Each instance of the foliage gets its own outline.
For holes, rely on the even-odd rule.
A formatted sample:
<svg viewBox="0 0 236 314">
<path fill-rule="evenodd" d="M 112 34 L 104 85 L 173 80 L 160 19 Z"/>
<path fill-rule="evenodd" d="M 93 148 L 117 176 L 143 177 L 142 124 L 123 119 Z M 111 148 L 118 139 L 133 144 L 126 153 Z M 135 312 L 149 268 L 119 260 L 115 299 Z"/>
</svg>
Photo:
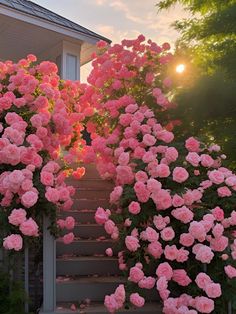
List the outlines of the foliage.
<svg viewBox="0 0 236 314">
<path fill-rule="evenodd" d="M 152 44 L 146 45 L 142 43 L 145 39 L 141 36 L 133 41 L 123 41 L 121 45 L 106 47 L 102 46 L 101 54 L 96 57 L 93 63 L 94 68 L 89 78 L 90 86 L 90 100 L 95 102 L 97 111 L 96 120 L 93 116 L 88 124 L 92 133 L 92 145 L 97 157 L 98 170 L 103 178 L 113 178 L 116 186 L 110 196 L 110 202 L 118 207 L 116 211 L 98 207 L 95 217 L 98 224 L 103 225 L 107 233 L 114 239 L 118 239 L 121 247 L 119 254 L 119 268 L 125 272 L 127 280 L 125 287 L 120 285 L 112 295 L 105 298 L 105 305 L 112 314 L 124 305 L 125 298 L 137 307 L 143 307 L 149 290 L 154 289 L 158 291 L 163 303 L 163 313 L 227 313 L 227 302 L 235 298 L 233 294 L 236 274 L 235 262 L 236 254 L 235 228 L 236 222 L 235 200 L 236 176 L 232 171 L 223 166 L 223 156 L 218 145 L 209 146 L 192 137 L 180 142 L 174 139 L 174 134 L 170 131 L 175 123 L 167 121 L 172 106 L 163 106 L 156 99 L 154 90 L 168 99 L 169 94 L 165 87 L 160 54 L 166 52 L 162 48 L 155 52 L 151 60 L 149 71 L 155 79 L 148 82 L 143 78 L 143 70 L 147 64 L 146 53 L 152 50 Z M 119 71 L 122 67 L 125 77 L 119 77 Z M 128 77 L 131 69 L 135 69 L 132 77 Z M 132 63 L 138 59 L 139 63 L 132 67 Z M 96 82 L 101 79 L 102 84 L 97 86 Z M 111 249 L 106 252 L 111 256 Z M 125 58 L 131 54 L 131 59 Z M 152 60 L 156 62 L 154 68 Z"/>
<path fill-rule="evenodd" d="M 191 14 L 189 18 L 176 21 L 173 25 L 180 33 L 181 35 L 176 44 L 176 50 L 175 55 L 176 59 L 187 64 L 187 69 L 183 75 L 185 78 L 182 83 L 182 89 L 178 89 L 178 96 L 176 100 L 178 104 L 178 108 L 174 115 L 180 118 L 183 122 L 182 126 L 179 130 L 179 134 L 188 133 L 204 136 L 208 143 L 216 141 L 221 145 L 227 156 L 229 156 L 228 164 L 235 168 L 235 146 L 234 142 L 235 128 L 235 114 L 234 109 L 235 100 L 236 60 L 235 56 L 236 52 L 236 4 L 235 0 L 224 1 L 214 0 L 209 1 L 205 0 L 201 1 L 197 0 L 164 0 L 157 3 L 158 10 L 165 10 L 179 3 Z"/>
</svg>

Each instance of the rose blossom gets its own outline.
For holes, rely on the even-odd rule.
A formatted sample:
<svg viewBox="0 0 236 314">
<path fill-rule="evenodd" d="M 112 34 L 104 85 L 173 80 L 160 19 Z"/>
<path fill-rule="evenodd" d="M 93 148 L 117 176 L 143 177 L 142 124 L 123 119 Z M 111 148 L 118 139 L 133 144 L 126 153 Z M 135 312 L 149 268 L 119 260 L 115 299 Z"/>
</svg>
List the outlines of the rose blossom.
<svg viewBox="0 0 236 314">
<path fill-rule="evenodd" d="M 200 142 L 193 137 L 188 138 L 185 142 L 185 147 L 186 147 L 188 151 L 193 152 L 199 152 L 200 150 Z"/>
<path fill-rule="evenodd" d="M 47 186 L 52 186 L 54 182 L 54 177 L 52 173 L 47 171 L 42 171 L 40 175 L 40 179 L 41 183 Z"/>
<path fill-rule="evenodd" d="M 201 313 L 211 313 L 214 309 L 214 301 L 206 297 L 196 297 L 195 300 L 195 306 L 198 312 L 199 311 Z"/>
<path fill-rule="evenodd" d="M 188 286 L 192 281 L 187 274 L 185 270 L 181 269 L 176 269 L 173 271 L 173 275 L 172 280 L 178 283 L 179 285 L 184 286 Z"/>
<path fill-rule="evenodd" d="M 169 166 L 164 164 L 161 164 L 156 167 L 156 172 L 158 177 L 163 178 L 168 177 L 170 175 L 170 171 Z"/>
<path fill-rule="evenodd" d="M 170 241 L 175 237 L 175 233 L 172 227 L 168 227 L 164 228 L 161 232 L 161 238 L 165 241 Z"/>
<path fill-rule="evenodd" d="M 160 258 L 163 252 L 162 246 L 160 242 L 156 241 L 157 242 L 152 242 L 148 245 L 147 250 L 147 252 L 151 255 L 156 259 Z"/>
<path fill-rule="evenodd" d="M 216 283 L 211 283 L 207 285 L 206 286 L 205 291 L 208 297 L 211 298 L 216 298 L 220 297 L 222 293 L 220 284 Z"/>
<path fill-rule="evenodd" d="M 221 187 L 217 189 L 217 194 L 218 192 L 219 197 L 229 197 L 233 194 L 232 193 L 228 187 L 224 186 L 225 187 Z"/>
<path fill-rule="evenodd" d="M 213 282 L 210 277 L 206 274 L 202 272 L 200 273 L 199 273 L 196 277 L 195 281 L 198 287 L 204 290 L 205 290 L 207 285 L 211 284 Z"/>
<path fill-rule="evenodd" d="M 168 280 L 170 280 L 171 279 L 173 275 L 173 271 L 171 266 L 170 266 L 168 262 L 166 262 L 159 264 L 159 265 L 156 270 L 156 275 L 159 277 L 164 277 Z"/>
<path fill-rule="evenodd" d="M 73 242 L 74 240 L 74 234 L 71 232 L 63 236 L 63 240 L 64 244 L 69 244 Z"/>
<path fill-rule="evenodd" d="M 176 167 L 173 171 L 173 181 L 177 181 L 175 182 L 181 183 L 187 180 L 189 176 L 189 175 L 186 169 L 182 167 Z"/>
<path fill-rule="evenodd" d="M 180 236 L 180 242 L 179 240 L 180 244 L 181 244 L 187 247 L 189 247 L 193 245 L 195 239 L 194 238 L 190 233 L 182 233 Z"/>
<path fill-rule="evenodd" d="M 193 216 L 193 212 L 190 209 L 185 206 L 179 208 L 177 208 L 171 211 L 172 216 L 184 223 L 186 224 L 193 220 L 194 214 Z"/>
<path fill-rule="evenodd" d="M 38 199 L 38 194 L 36 192 L 30 191 L 28 191 L 24 193 L 21 198 L 21 203 L 27 208 L 29 208 L 33 206 L 37 203 Z"/>
<path fill-rule="evenodd" d="M 136 237 L 132 236 L 126 236 L 125 241 L 126 246 L 129 251 L 133 252 L 137 251 L 137 250 L 140 246 L 139 241 Z"/>
<path fill-rule="evenodd" d="M 211 249 L 211 248 L 207 247 L 209 246 L 204 245 L 200 245 L 199 249 L 197 251 L 196 255 L 196 259 L 202 262 L 203 263 L 205 263 L 210 264 L 210 263 L 214 256 L 214 254 Z"/>
<path fill-rule="evenodd" d="M 209 155 L 207 154 L 202 154 L 200 158 L 201 158 L 201 162 L 202 166 L 206 167 L 208 168 L 213 166 L 214 162 L 213 158 Z"/>
<path fill-rule="evenodd" d="M 137 307 L 143 307 L 145 303 L 145 299 L 142 297 L 137 293 L 132 293 L 130 296 L 130 302 Z"/>
<path fill-rule="evenodd" d="M 135 215 L 139 214 L 141 210 L 140 204 L 137 202 L 133 201 L 129 204 L 128 208 L 130 213 L 134 214 Z"/>
<path fill-rule="evenodd" d="M 138 286 L 143 289 L 151 289 L 155 286 L 155 282 L 156 282 L 155 278 L 154 278 L 150 276 L 146 277 L 145 277 L 138 282 Z"/>
<path fill-rule="evenodd" d="M 130 269 L 129 276 L 128 280 L 133 282 L 137 283 L 142 279 L 144 278 L 144 274 L 142 270 L 140 268 L 136 267 L 131 267 Z"/>
<path fill-rule="evenodd" d="M 224 174 L 220 171 L 218 170 L 214 170 L 210 172 L 209 175 L 209 179 L 215 184 L 220 184 L 224 182 Z"/>
<path fill-rule="evenodd" d="M 73 217 L 69 216 L 67 218 L 66 216 L 65 223 L 65 228 L 68 230 L 70 230 L 74 228 L 75 224 L 75 219 Z"/>
<path fill-rule="evenodd" d="M 12 235 L 5 237 L 3 243 L 3 247 L 8 250 L 10 250 L 15 249 L 13 250 L 18 251 L 22 249 L 23 241 L 21 236 L 17 234 L 10 234 Z"/>
<path fill-rule="evenodd" d="M 164 254 L 166 259 L 173 261 L 177 258 L 178 250 L 176 246 L 177 245 L 171 245 L 173 246 L 166 245 L 165 249 L 164 250 Z"/>
<path fill-rule="evenodd" d="M 21 208 L 17 209 L 13 209 L 11 213 L 8 217 L 8 221 L 13 225 L 17 226 L 24 222 L 26 219 L 26 214 L 27 214 L 25 210 Z"/>
<path fill-rule="evenodd" d="M 236 276 L 236 268 L 230 265 L 228 265 L 224 267 L 225 272 L 230 279 L 235 278 Z"/>
<path fill-rule="evenodd" d="M 213 209 L 211 211 L 213 215 L 217 221 L 222 221 L 224 218 L 224 212 L 222 208 L 221 210 L 221 208 L 217 206 L 218 207 L 216 207 Z"/>
<path fill-rule="evenodd" d="M 38 232 L 39 227 L 38 226 L 36 222 L 31 218 L 29 218 L 29 219 L 21 223 L 20 228 L 19 228 L 22 233 L 27 236 L 32 236 L 37 237 L 39 235 Z"/>
<path fill-rule="evenodd" d="M 201 160 L 199 155 L 195 152 L 189 152 L 187 156 L 186 157 L 186 161 L 188 161 L 192 166 L 197 167 L 199 164 L 200 160 Z"/>
</svg>

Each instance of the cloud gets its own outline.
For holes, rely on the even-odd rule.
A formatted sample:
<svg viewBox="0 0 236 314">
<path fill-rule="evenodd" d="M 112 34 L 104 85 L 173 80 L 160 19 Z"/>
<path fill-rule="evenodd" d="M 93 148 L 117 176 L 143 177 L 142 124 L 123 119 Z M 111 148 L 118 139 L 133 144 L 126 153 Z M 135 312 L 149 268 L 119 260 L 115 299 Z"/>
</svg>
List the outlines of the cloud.
<svg viewBox="0 0 236 314">
<path fill-rule="evenodd" d="M 104 36 L 110 38 L 111 38 L 114 43 L 118 43 L 125 38 L 136 38 L 140 33 L 141 32 L 135 29 L 129 29 L 125 31 L 117 30 L 114 26 L 103 24 L 98 24 L 96 28 L 96 30 Z"/>
<path fill-rule="evenodd" d="M 99 6 L 101 6 L 107 3 L 107 0 L 95 0 L 95 4 Z"/>
</svg>

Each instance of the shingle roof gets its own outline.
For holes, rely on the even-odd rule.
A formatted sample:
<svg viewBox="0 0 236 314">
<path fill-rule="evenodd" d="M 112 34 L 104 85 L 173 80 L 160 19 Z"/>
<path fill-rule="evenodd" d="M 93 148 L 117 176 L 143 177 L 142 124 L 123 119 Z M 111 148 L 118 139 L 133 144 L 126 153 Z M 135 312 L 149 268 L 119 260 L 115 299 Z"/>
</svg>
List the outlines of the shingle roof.
<svg viewBox="0 0 236 314">
<path fill-rule="evenodd" d="M 38 18 L 40 18 L 51 22 L 76 31 L 85 35 L 91 36 L 96 39 L 100 40 L 104 40 L 109 43 L 112 42 L 108 39 L 96 33 L 65 18 L 39 5 L 28 0 L 0 0 L 0 5 L 5 5 L 3 6 L 9 7 L 18 11 L 20 11 Z"/>
</svg>

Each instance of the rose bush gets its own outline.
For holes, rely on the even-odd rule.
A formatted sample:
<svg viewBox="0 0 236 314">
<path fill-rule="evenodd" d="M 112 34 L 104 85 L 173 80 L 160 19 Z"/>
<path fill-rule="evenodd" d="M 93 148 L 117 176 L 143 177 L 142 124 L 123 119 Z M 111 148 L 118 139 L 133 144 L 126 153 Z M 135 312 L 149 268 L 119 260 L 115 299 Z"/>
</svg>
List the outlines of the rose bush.
<svg viewBox="0 0 236 314">
<path fill-rule="evenodd" d="M 124 305 L 124 287 L 126 292 L 126 299 L 139 308 L 143 306 L 148 295 L 145 291 L 153 288 L 163 301 L 163 312 L 167 314 L 182 313 L 227 313 L 228 301 L 233 301 L 236 284 L 235 278 L 236 268 L 236 241 L 235 237 L 236 213 L 235 209 L 236 193 L 236 175 L 222 165 L 225 156 L 221 154 L 219 145 L 207 146 L 199 140 L 192 137 L 181 143 L 174 137 L 173 126 L 180 121 L 168 121 L 168 110 L 174 106 L 169 100 L 171 96 L 170 88 L 171 79 L 166 76 L 166 68 L 171 58 L 168 43 L 160 46 L 150 41 L 144 44 L 144 37 L 140 36 L 135 40 L 124 40 L 122 44 L 109 47 L 104 43 L 99 43 L 100 53 L 94 58 L 92 71 L 88 79 L 90 86 L 85 94 L 95 109 L 94 115 L 88 120 L 87 126 L 92 138 L 92 146 L 95 153 L 99 172 L 103 178 L 112 178 L 116 185 L 110 196 L 110 201 L 117 210 L 98 208 L 95 217 L 98 224 L 104 225 L 105 229 L 112 239 L 119 239 L 120 249 L 118 256 L 120 269 L 125 272 L 127 280 L 125 287 L 122 286 L 122 298 L 117 298 L 117 290 L 113 295 L 105 297 L 105 305 L 112 314 Z"/>
<path fill-rule="evenodd" d="M 83 127 L 80 121 L 87 115 L 82 112 L 87 107 L 82 108 L 78 103 L 79 97 L 83 94 L 84 86 L 78 82 L 61 81 L 57 73 L 57 65 L 47 61 L 37 64 L 35 56 L 31 55 L 15 64 L 9 61 L 0 62 L 0 164 L 1 171 L 0 178 L 1 230 L 3 245 L 6 249 L 18 251 L 22 249 L 23 239 L 38 237 L 42 231 L 42 218 L 44 214 L 49 216 L 51 223 L 50 229 L 53 234 L 57 236 L 61 224 L 56 222 L 58 210 L 69 210 L 72 205 L 72 197 L 75 189 L 64 182 L 66 177 L 71 173 L 75 177 L 81 177 L 84 172 L 81 167 L 75 171 L 67 164 L 79 159 L 75 152 L 84 144 L 81 134 Z M 70 231 L 74 228 L 74 219 L 69 216 L 64 222 L 64 227 Z M 64 236 L 65 243 L 70 243 L 73 239 L 73 233 Z M 62 150 L 69 150 L 68 154 L 61 154 Z M 66 169 L 64 168 L 63 159 L 66 163 Z"/>
</svg>

